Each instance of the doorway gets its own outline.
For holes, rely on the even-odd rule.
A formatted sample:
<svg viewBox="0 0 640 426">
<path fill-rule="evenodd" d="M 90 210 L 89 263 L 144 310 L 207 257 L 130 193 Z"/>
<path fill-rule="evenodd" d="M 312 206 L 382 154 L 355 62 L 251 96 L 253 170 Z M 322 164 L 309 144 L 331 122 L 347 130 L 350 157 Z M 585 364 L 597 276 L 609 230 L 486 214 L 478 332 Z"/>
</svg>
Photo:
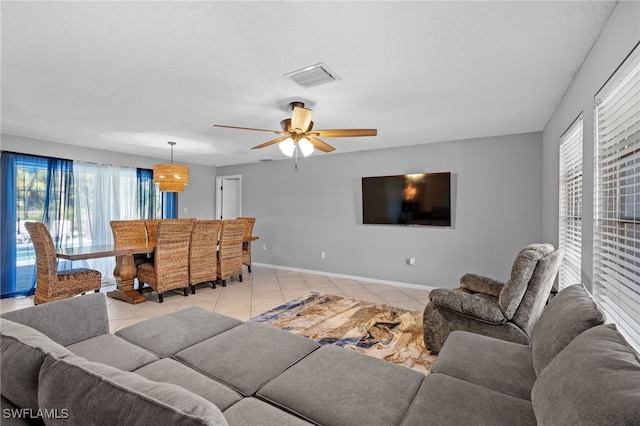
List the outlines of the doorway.
<svg viewBox="0 0 640 426">
<path fill-rule="evenodd" d="M 229 176 L 224 176 L 216 177 L 216 219 L 234 219 L 242 216 L 242 179 L 241 175 L 233 175 Z"/>
</svg>

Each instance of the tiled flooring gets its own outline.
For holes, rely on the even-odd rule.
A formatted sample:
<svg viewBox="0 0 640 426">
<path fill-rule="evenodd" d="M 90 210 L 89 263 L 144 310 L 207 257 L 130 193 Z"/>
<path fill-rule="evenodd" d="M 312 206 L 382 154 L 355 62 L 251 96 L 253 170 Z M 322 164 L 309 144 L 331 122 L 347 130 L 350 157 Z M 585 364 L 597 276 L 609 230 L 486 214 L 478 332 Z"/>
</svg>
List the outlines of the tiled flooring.
<svg viewBox="0 0 640 426">
<path fill-rule="evenodd" d="M 195 295 L 190 294 L 185 298 L 180 291 L 166 293 L 162 304 L 157 303 L 157 295 L 153 292 L 144 292 L 148 302 L 134 305 L 107 297 L 107 306 L 111 332 L 143 320 L 191 306 L 200 306 L 245 321 L 266 311 L 282 304 L 286 301 L 300 297 L 311 292 L 316 292 L 382 303 L 414 310 L 423 310 L 427 302 L 430 288 L 416 289 L 298 272 L 257 266 L 252 266 L 252 274 L 244 270 L 243 283 L 235 279 L 227 282 L 226 288 L 219 285 L 214 290 L 207 284 L 198 285 Z M 0 299 L 0 313 L 33 305 L 33 297 L 23 298 Z M 113 288 L 103 288 L 105 292 Z"/>
</svg>

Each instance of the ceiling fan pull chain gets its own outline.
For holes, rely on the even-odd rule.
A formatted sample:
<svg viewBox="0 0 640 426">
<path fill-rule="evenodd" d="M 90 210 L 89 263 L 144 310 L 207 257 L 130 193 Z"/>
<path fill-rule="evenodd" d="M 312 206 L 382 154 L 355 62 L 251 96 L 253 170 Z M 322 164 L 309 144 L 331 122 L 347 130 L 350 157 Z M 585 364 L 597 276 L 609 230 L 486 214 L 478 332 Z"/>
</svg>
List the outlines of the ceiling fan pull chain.
<svg viewBox="0 0 640 426">
<path fill-rule="evenodd" d="M 297 143 L 294 148 L 295 162 L 295 172 L 298 172 L 298 151 L 299 149 Z"/>
</svg>

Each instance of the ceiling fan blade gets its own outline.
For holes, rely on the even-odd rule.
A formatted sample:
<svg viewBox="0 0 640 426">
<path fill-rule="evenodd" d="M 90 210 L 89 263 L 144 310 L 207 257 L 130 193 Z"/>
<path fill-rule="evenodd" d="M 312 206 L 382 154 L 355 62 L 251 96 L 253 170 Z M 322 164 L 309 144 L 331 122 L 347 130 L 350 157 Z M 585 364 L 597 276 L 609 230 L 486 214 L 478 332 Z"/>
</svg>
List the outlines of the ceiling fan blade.
<svg viewBox="0 0 640 426">
<path fill-rule="evenodd" d="M 271 145 L 276 144 L 285 140 L 288 138 L 289 138 L 289 136 L 285 136 L 283 137 L 277 138 L 273 140 L 269 141 L 254 147 L 251 149 L 258 149 L 266 147 Z"/>
<path fill-rule="evenodd" d="M 329 129 L 327 130 L 315 130 L 309 135 L 324 137 L 349 137 L 372 136 L 377 136 L 377 129 Z"/>
<path fill-rule="evenodd" d="M 311 119 L 312 111 L 306 108 L 295 106 L 293 110 L 291 121 L 291 127 L 294 131 L 299 130 L 300 133 L 304 133 L 308 130 L 311 123 Z"/>
<path fill-rule="evenodd" d="M 332 151 L 336 149 L 332 146 L 321 140 L 314 137 L 311 137 L 307 136 L 307 139 L 313 144 L 315 148 L 323 152 L 327 153 Z"/>
<path fill-rule="evenodd" d="M 218 125 L 216 124 L 213 126 L 218 127 L 234 129 L 247 130 L 258 131 L 274 133 L 279 134 L 286 134 L 286 132 L 277 130 L 260 129 L 256 128 L 240 127 L 236 126 L 222 125 Z"/>
</svg>

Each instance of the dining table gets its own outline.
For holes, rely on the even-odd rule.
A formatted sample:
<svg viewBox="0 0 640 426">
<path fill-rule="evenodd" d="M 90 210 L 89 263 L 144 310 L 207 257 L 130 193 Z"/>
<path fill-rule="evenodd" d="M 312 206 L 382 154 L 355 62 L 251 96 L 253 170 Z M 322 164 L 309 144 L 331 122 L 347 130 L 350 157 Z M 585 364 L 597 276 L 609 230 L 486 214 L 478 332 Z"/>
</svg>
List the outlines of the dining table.
<svg viewBox="0 0 640 426">
<path fill-rule="evenodd" d="M 59 258 L 73 261 L 115 256 L 116 258 L 116 265 L 114 271 L 114 277 L 116 281 L 116 289 L 107 293 L 107 296 L 133 304 L 145 302 L 146 298 L 139 292 L 134 289 L 134 282 L 137 275 L 137 268 L 134 262 L 134 254 L 148 254 L 153 253 L 155 247 L 153 243 L 143 242 L 132 244 L 112 244 L 77 247 L 61 248 L 56 250 L 56 256 Z"/>
</svg>

